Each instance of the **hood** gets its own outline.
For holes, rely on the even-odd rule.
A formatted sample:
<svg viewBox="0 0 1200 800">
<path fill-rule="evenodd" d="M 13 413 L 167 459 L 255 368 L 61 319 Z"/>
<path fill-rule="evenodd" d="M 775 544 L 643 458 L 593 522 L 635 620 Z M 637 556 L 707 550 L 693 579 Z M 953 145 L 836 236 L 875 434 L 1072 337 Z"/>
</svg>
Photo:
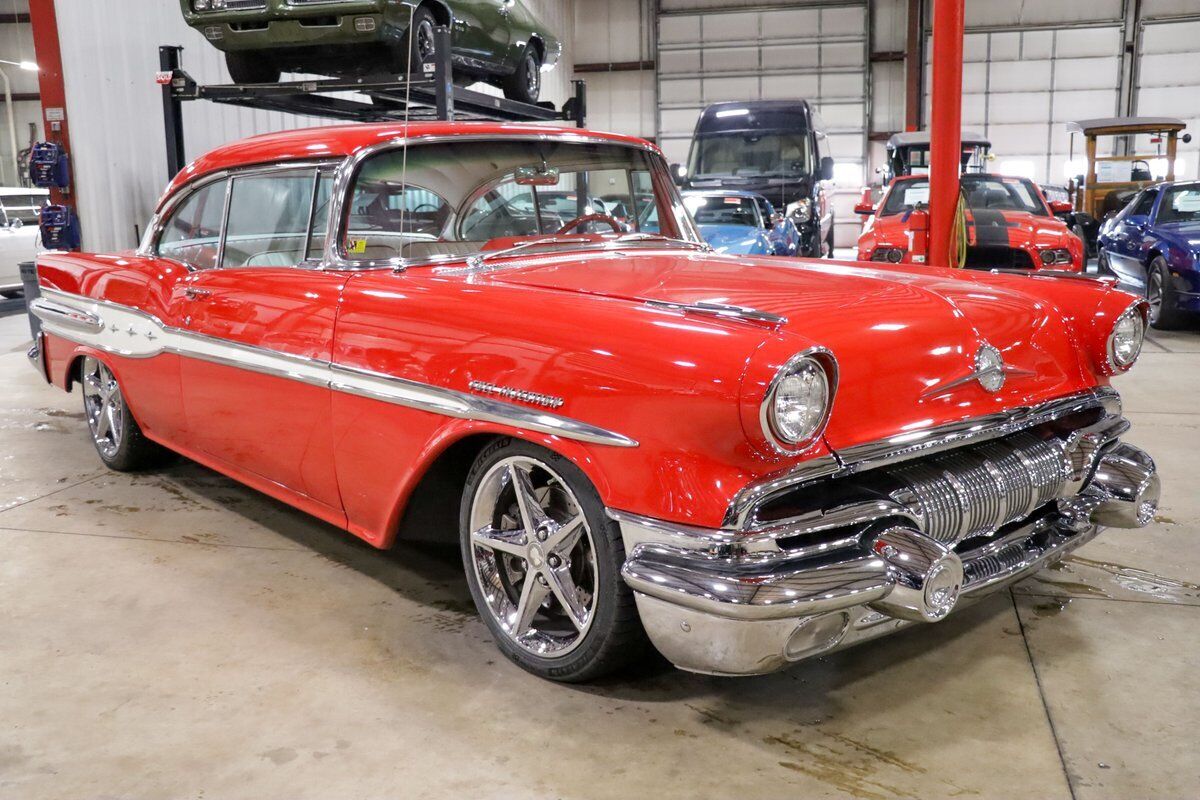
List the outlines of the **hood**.
<svg viewBox="0 0 1200 800">
<path fill-rule="evenodd" d="M 765 233 L 753 227 L 738 225 L 712 224 L 698 225 L 699 231 L 707 243 L 721 253 L 734 254 L 765 254 Z"/>
<path fill-rule="evenodd" d="M 763 327 L 763 340 L 774 351 L 793 353 L 816 345 L 828 348 L 838 360 L 841 381 L 825 438 L 835 450 L 935 425 L 970 418 L 1078 392 L 1097 384 L 1070 318 L 1089 320 L 1106 287 L 1073 287 L 1092 307 L 1063 312 L 1045 298 L 1054 283 L 1026 278 L 930 269 L 872 269 L 859 265 L 759 257 L 751 264 L 735 257 L 693 253 L 622 253 L 552 255 L 488 273 L 491 281 L 631 300 L 689 304 L 705 301 L 747 307 L 788 318 L 780 328 Z M 961 381 L 973 371 L 974 356 L 985 342 L 999 349 L 1011 371 L 1004 387 L 997 393 L 987 393 L 974 381 Z M 743 392 L 765 392 L 766 379 L 747 376 Z M 713 325 L 749 324 L 710 319 Z"/>
<path fill-rule="evenodd" d="M 1042 246 L 1049 247 L 1061 245 L 1062 240 L 1069 230 L 1066 224 L 1056 217 L 1035 215 L 1025 212 L 1002 210 L 977 209 L 968 211 L 968 225 L 973 226 L 972 244 L 983 247 L 995 246 L 1012 247 Z"/>
<path fill-rule="evenodd" d="M 750 192 L 764 196 L 780 211 L 784 211 L 789 203 L 811 196 L 812 186 L 812 176 L 767 177 L 763 176 L 706 175 L 690 178 L 684 187 L 689 190 L 733 190 Z"/>
</svg>

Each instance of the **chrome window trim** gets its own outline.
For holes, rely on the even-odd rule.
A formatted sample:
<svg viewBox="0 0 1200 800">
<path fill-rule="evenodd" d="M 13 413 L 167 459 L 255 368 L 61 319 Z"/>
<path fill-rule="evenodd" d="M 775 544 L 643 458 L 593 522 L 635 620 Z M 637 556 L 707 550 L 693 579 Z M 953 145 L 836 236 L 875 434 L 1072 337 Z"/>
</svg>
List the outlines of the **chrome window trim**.
<svg viewBox="0 0 1200 800">
<path fill-rule="evenodd" d="M 627 147 L 648 152 L 659 159 L 659 166 L 665 168 L 665 161 L 657 147 L 647 142 L 631 142 L 615 140 L 586 132 L 564 131 L 555 133 L 483 134 L 466 133 L 452 134 L 423 134 L 409 137 L 402 135 L 362 148 L 344 160 L 338 169 L 334 184 L 331 207 L 331 222 L 337 222 L 329 227 L 322 269 L 358 271 L 376 269 L 390 269 L 402 271 L 412 266 L 421 266 L 464 261 L 464 256 L 451 256 L 415 259 L 352 260 L 343 253 L 341 245 L 348 221 L 345 212 L 356 175 L 363 162 L 377 154 L 399 148 L 447 142 L 492 142 L 501 137 L 504 141 L 551 142 L 582 144 L 605 144 Z"/>
<path fill-rule="evenodd" d="M 132 307 L 51 289 L 43 289 L 44 298 L 33 305 L 47 332 L 76 343 L 125 358 L 143 359 L 169 353 L 314 385 L 453 418 L 490 422 L 598 445 L 637 448 L 637 440 L 573 418 L 535 408 L 321 360 L 238 343 L 166 325 L 156 316 Z"/>
<path fill-rule="evenodd" d="M 747 530 L 756 528 L 754 512 L 767 500 L 782 492 L 821 478 L 841 477 L 953 448 L 998 438 L 1078 412 L 1094 408 L 1104 408 L 1108 413 L 1118 415 L 1122 412 L 1119 395 L 1110 386 L 1101 386 L 1037 405 L 1014 408 L 979 417 L 907 432 L 885 439 L 859 445 L 806 461 L 781 473 L 748 485 L 738 492 L 727 511 L 724 528 L 735 530 Z"/>
<path fill-rule="evenodd" d="M 312 169 L 318 173 L 339 167 L 344 160 L 343 158 L 285 161 L 219 170 L 198 177 L 184 183 L 168 196 L 161 200 L 155 213 L 152 217 L 136 253 L 140 257 L 171 259 L 158 253 L 161 236 L 171 215 L 179 205 L 196 192 L 217 181 L 226 181 L 226 205 L 222 213 L 221 230 L 221 250 L 223 251 L 225 229 L 228 219 L 229 205 L 233 178 L 244 177 L 283 171 Z M 218 254 L 218 269 L 223 252 Z M 189 270 L 194 271 L 195 267 L 184 264 Z"/>
</svg>

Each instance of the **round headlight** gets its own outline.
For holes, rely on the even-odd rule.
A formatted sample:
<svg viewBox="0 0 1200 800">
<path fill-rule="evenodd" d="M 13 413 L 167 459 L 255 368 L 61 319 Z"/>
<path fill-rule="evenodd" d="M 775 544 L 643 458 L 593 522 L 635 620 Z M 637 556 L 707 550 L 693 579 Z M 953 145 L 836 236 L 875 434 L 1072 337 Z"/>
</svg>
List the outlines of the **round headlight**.
<svg viewBox="0 0 1200 800">
<path fill-rule="evenodd" d="M 765 399 L 763 408 L 764 432 L 776 444 L 791 448 L 811 441 L 820 433 L 828 416 L 832 397 L 831 376 L 817 359 L 808 355 L 802 355 L 792 360 L 781 369 L 772 383 Z"/>
<path fill-rule="evenodd" d="M 801 223 L 808 222 L 812 217 L 812 211 L 811 200 L 808 198 L 803 198 L 786 206 L 786 215 Z"/>
<path fill-rule="evenodd" d="M 1135 304 L 1119 316 L 1109 337 L 1107 347 L 1109 360 L 1113 367 L 1120 370 L 1128 369 L 1139 356 L 1145 333 L 1145 326 L 1140 309 Z"/>
</svg>

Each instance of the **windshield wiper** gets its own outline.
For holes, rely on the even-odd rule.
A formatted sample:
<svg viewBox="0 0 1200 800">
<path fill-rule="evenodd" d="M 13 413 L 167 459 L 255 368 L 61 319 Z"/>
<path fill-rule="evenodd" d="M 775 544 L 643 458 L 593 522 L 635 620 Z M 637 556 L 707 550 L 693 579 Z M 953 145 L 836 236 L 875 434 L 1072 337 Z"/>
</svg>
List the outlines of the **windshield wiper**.
<svg viewBox="0 0 1200 800">
<path fill-rule="evenodd" d="M 518 253 L 528 249 L 544 246 L 567 244 L 577 244 L 581 242 L 576 238 L 549 237 L 520 243 L 510 247 L 492 251 L 485 251 L 466 258 L 467 266 L 473 269 L 477 269 L 483 266 L 492 259 Z"/>
<path fill-rule="evenodd" d="M 615 241 L 618 243 L 652 241 L 656 241 L 707 251 L 713 249 L 706 243 L 674 238 L 659 234 L 640 232 L 632 232 L 619 236 Z"/>
</svg>

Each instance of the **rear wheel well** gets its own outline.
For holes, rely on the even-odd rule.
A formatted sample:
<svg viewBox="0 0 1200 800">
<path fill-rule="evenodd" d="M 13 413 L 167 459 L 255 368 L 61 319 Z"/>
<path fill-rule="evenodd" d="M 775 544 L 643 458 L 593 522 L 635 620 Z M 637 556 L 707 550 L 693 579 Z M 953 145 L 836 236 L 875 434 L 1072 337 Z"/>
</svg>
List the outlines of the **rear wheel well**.
<svg viewBox="0 0 1200 800">
<path fill-rule="evenodd" d="M 477 434 L 460 439 L 442 452 L 424 473 L 407 502 L 398 527 L 396 541 L 431 541 L 455 545 L 458 541 L 458 527 L 460 504 L 468 473 L 481 451 L 501 436 L 493 434 Z"/>
<path fill-rule="evenodd" d="M 74 382 L 82 382 L 82 371 L 85 355 L 76 355 L 71 362 L 66 373 L 65 386 L 67 392 L 73 391 Z"/>
<path fill-rule="evenodd" d="M 439 25 L 443 25 L 448 27 L 452 25 L 451 15 L 447 7 L 442 3 L 435 0 L 425 0 L 418 5 L 418 8 L 428 8 L 433 15 L 435 22 Z"/>
</svg>

